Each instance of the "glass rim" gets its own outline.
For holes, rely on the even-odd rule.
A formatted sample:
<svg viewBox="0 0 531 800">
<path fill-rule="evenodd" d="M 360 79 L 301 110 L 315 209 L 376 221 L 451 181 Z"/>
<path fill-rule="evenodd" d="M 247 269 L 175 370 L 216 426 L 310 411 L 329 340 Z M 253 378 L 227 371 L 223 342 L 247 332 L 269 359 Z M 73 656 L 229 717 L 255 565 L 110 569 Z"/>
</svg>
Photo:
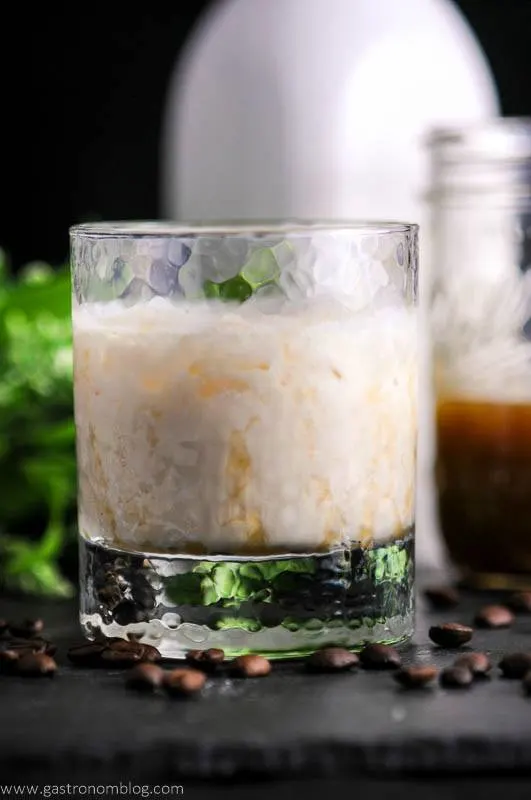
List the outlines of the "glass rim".
<svg viewBox="0 0 531 800">
<path fill-rule="evenodd" d="M 445 158 L 475 160 L 494 158 L 513 160 L 531 157 L 531 117 L 503 117 L 499 116 L 466 123 L 433 127 L 425 137 L 425 145 L 434 152 Z"/>
<path fill-rule="evenodd" d="M 295 220 L 281 221 L 240 221 L 214 222 L 176 222 L 168 220 L 122 221 L 92 222 L 77 224 L 69 228 L 70 238 L 168 238 L 172 237 L 191 238 L 201 236 L 213 237 L 234 236 L 234 237 L 255 235 L 266 236 L 282 235 L 293 236 L 315 233 L 341 232 L 362 235 L 390 235 L 418 231 L 418 224 L 409 222 L 369 220 L 339 220 L 323 221 Z"/>
</svg>

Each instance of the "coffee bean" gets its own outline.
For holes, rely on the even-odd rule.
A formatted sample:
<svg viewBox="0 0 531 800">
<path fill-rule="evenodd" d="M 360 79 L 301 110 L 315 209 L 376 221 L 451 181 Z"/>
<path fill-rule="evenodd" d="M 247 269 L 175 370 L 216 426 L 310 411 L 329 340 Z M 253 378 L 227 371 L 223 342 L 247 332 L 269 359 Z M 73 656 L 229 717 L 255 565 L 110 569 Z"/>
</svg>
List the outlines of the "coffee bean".
<svg viewBox="0 0 531 800">
<path fill-rule="evenodd" d="M 127 639 L 117 638 L 108 640 L 106 647 L 112 650 L 116 652 L 140 652 L 142 648 L 142 644 L 136 641 L 131 641 Z"/>
<path fill-rule="evenodd" d="M 163 686 L 167 693 L 172 696 L 191 696 L 200 692 L 203 688 L 206 682 L 206 677 L 203 671 L 192 669 L 184 669 L 180 668 L 178 669 L 164 673 Z"/>
<path fill-rule="evenodd" d="M 5 619 L 1 618 L 0 619 L 0 636 L 4 634 L 8 629 L 9 627 L 8 623 Z"/>
<path fill-rule="evenodd" d="M 126 678 L 126 683 L 128 687 L 141 691 L 152 691 L 161 686 L 164 678 L 164 671 L 159 667 L 152 663 L 140 663 L 127 673 Z"/>
<path fill-rule="evenodd" d="M 17 624 L 18 623 L 9 623 L 9 630 L 12 636 L 17 637 L 29 638 L 40 635 L 44 628 L 44 624 L 43 619 L 29 619 Z"/>
<path fill-rule="evenodd" d="M 100 657 L 102 666 L 115 667 L 122 668 L 131 666 L 137 663 L 142 663 L 140 653 L 136 651 L 119 651 L 108 649 L 103 650 Z"/>
<path fill-rule="evenodd" d="M 329 646 L 321 649 L 313 653 L 306 661 L 306 667 L 308 671 L 315 672 L 335 672 L 348 670 L 359 664 L 359 659 L 358 655 L 344 648 Z"/>
<path fill-rule="evenodd" d="M 515 613 L 531 613 L 531 591 L 521 591 L 513 594 L 508 598 L 507 604 Z"/>
<path fill-rule="evenodd" d="M 443 624 L 430 627 L 429 632 L 430 639 L 436 644 L 442 647 L 449 648 L 455 648 L 471 640 L 473 633 L 473 628 L 457 623 L 443 623 Z"/>
<path fill-rule="evenodd" d="M 20 657 L 20 653 L 16 651 L 12 650 L 5 650 L 0 652 L 0 673 L 6 674 L 13 673 L 16 669 L 17 663 Z"/>
<path fill-rule="evenodd" d="M 529 696 L 531 695 L 531 671 L 530 671 L 525 674 L 525 675 L 522 682 L 522 686 L 525 694 Z"/>
<path fill-rule="evenodd" d="M 424 591 L 424 595 L 434 609 L 441 610 L 452 608 L 457 606 L 460 600 L 458 591 L 453 586 L 434 586 L 432 587 L 427 587 Z"/>
<path fill-rule="evenodd" d="M 162 660 L 162 656 L 157 648 L 151 645 L 145 644 L 141 644 L 142 649 L 141 656 L 141 661 L 144 662 L 154 663 Z"/>
<path fill-rule="evenodd" d="M 502 605 L 488 605 L 479 610 L 475 618 L 475 622 L 478 627 L 484 628 L 495 629 L 509 627 L 514 623 L 514 614 L 510 609 Z"/>
<path fill-rule="evenodd" d="M 134 641 L 122 639 L 109 641 L 101 654 L 101 659 L 103 663 L 118 666 L 125 666 L 137 662 L 155 662 L 161 660 L 161 656 L 158 650 L 153 646 Z"/>
<path fill-rule="evenodd" d="M 102 639 L 92 642 L 84 642 L 70 648 L 68 652 L 68 658 L 73 663 L 84 666 L 102 666 L 125 667 L 138 663 L 149 662 L 153 663 L 161 660 L 161 656 L 158 650 L 153 646 L 139 642 L 114 637 L 107 639 Z"/>
<path fill-rule="evenodd" d="M 17 673 L 26 677 L 53 677 L 57 669 L 57 665 L 53 658 L 43 653 L 29 653 L 21 656 L 17 662 Z"/>
<path fill-rule="evenodd" d="M 85 666 L 91 666 L 99 663 L 101 655 L 106 646 L 104 642 L 98 641 L 93 642 L 84 642 L 70 647 L 67 653 L 67 657 L 73 664 Z"/>
<path fill-rule="evenodd" d="M 393 678 L 403 687 L 409 689 L 420 688 L 425 686 L 436 678 L 439 670 L 434 666 L 427 666 L 419 665 L 401 669 L 393 674 Z"/>
<path fill-rule="evenodd" d="M 370 644 L 360 651 L 359 657 L 362 664 L 366 669 L 378 670 L 397 669 L 401 666 L 401 658 L 398 652 L 392 646 L 381 644 Z"/>
<path fill-rule="evenodd" d="M 491 669 L 492 665 L 490 660 L 486 654 L 481 652 L 470 652 L 460 656 L 455 660 L 453 665 L 457 667 L 466 667 L 471 671 L 474 677 L 484 677 Z"/>
<path fill-rule="evenodd" d="M 223 650 L 218 648 L 211 648 L 206 650 L 192 650 L 187 653 L 186 658 L 187 662 L 200 669 L 207 672 L 212 672 L 216 670 L 219 665 L 223 663 L 225 659 L 225 655 Z"/>
<path fill-rule="evenodd" d="M 252 678 L 257 677 L 264 677 L 270 674 L 271 670 L 271 664 L 269 660 L 259 655 L 249 654 L 238 657 L 231 663 L 230 668 L 231 673 L 238 677 Z"/>
<path fill-rule="evenodd" d="M 518 652 L 516 653 L 508 654 L 503 657 L 499 663 L 499 667 L 504 677 L 510 679 L 522 679 L 531 669 L 531 652 L 526 653 L 522 652 Z"/>
<path fill-rule="evenodd" d="M 33 638 L 11 637 L 2 641 L 1 646 L 7 649 L 17 650 L 21 653 L 23 652 L 44 653 L 53 656 L 57 649 L 56 644 L 38 637 Z"/>
<path fill-rule="evenodd" d="M 108 641 L 107 648 L 115 652 L 132 653 L 138 654 L 139 658 L 142 662 L 153 662 L 161 660 L 161 656 L 156 647 L 133 640 L 123 639 L 116 639 Z"/>
<path fill-rule="evenodd" d="M 461 666 L 452 666 L 443 670 L 440 675 L 440 681 L 441 685 L 447 688 L 464 688 L 470 686 L 473 680 L 473 674 L 467 667 Z"/>
</svg>

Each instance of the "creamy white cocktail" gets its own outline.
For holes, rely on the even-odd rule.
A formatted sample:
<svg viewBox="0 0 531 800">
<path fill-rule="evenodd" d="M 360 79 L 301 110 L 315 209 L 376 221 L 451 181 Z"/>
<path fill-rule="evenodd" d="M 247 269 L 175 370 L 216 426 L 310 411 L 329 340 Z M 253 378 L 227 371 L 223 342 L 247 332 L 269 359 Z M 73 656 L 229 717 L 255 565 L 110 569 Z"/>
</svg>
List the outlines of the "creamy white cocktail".
<svg viewBox="0 0 531 800">
<path fill-rule="evenodd" d="M 338 568 L 322 560 L 360 552 L 339 569 L 352 577 L 357 563 L 365 581 L 392 576 L 397 584 L 409 568 L 414 517 L 417 419 L 417 317 L 407 270 L 416 266 L 397 263 L 405 254 L 399 231 L 378 250 L 378 236 L 372 235 L 372 253 L 352 246 L 353 231 L 305 233 L 289 248 L 258 240 L 246 255 L 251 268 L 240 265 L 226 281 L 212 281 L 212 261 L 187 244 L 188 257 L 165 296 L 153 290 L 145 250 L 116 258 L 93 272 L 119 285 L 121 295 L 101 299 L 101 289 L 73 308 L 80 535 L 94 548 L 144 555 L 153 562 L 178 560 L 177 576 L 194 569 L 217 585 L 207 567 L 224 557 L 234 578 L 233 595 L 248 603 L 240 574 L 243 566 L 277 563 L 273 571 L 317 573 Z M 340 574 L 341 591 L 349 593 L 349 579 Z M 211 235 L 206 254 L 214 253 Z M 156 602 L 171 605 L 167 595 Z"/>
</svg>

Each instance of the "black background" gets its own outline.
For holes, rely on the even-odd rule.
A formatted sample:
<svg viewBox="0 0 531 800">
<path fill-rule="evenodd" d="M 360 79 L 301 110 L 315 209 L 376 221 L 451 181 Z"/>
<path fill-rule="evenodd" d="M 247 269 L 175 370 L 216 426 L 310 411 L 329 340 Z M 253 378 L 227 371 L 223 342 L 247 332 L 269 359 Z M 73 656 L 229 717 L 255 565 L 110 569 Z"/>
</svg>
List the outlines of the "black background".
<svg viewBox="0 0 531 800">
<path fill-rule="evenodd" d="M 36 258 L 58 263 L 67 255 L 67 228 L 71 224 L 89 218 L 126 219 L 159 217 L 159 154 L 162 111 L 172 70 L 184 40 L 210 0 L 163 0 L 135 5 L 108 0 L 107 4 L 2 3 L 0 19 L 0 244 L 9 252 L 15 266 Z M 458 4 L 476 32 L 494 72 L 505 115 L 531 115 L 531 0 L 459 0 Z"/>
</svg>

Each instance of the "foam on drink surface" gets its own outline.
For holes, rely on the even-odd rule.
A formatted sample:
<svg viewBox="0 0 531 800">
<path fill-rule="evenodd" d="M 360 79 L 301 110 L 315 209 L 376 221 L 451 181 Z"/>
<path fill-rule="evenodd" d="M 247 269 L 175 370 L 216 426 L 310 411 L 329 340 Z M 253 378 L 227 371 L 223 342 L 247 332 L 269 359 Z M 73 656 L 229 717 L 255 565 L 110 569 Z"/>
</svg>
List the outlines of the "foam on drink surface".
<svg viewBox="0 0 531 800">
<path fill-rule="evenodd" d="M 117 302 L 81 305 L 74 310 L 75 373 L 81 534 L 137 550 L 247 554 L 317 551 L 352 542 L 384 541 L 402 535 L 413 523 L 417 413 L 417 324 L 415 310 L 396 303 L 360 310 L 325 296 L 280 309 L 256 302 L 236 306 L 212 302 L 176 303 L 160 298 L 128 308 Z"/>
</svg>

